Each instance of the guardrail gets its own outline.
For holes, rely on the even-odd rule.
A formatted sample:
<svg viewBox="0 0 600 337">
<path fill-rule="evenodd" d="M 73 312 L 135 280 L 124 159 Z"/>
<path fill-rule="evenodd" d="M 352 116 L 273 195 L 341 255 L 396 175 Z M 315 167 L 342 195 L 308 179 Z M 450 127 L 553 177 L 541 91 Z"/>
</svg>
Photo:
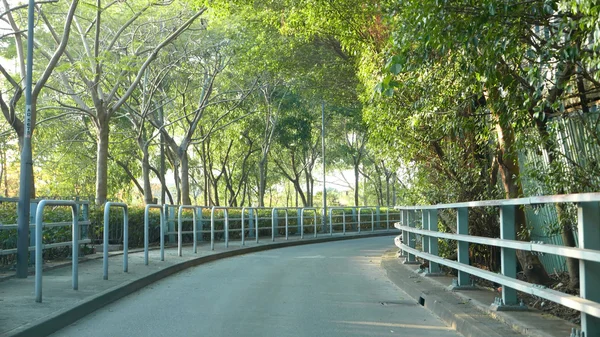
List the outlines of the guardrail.
<svg viewBox="0 0 600 337">
<path fill-rule="evenodd" d="M 229 246 L 230 232 L 239 230 L 235 227 L 231 228 L 230 224 L 232 220 L 241 222 L 241 238 L 243 246 L 246 235 L 245 231 L 249 230 L 248 236 L 254 236 L 258 244 L 261 228 L 265 237 L 270 229 L 273 241 L 277 230 L 281 228 L 285 228 L 287 240 L 294 233 L 304 239 L 304 225 L 306 212 L 313 212 L 314 237 L 317 236 L 318 226 L 323 223 L 317 221 L 317 212 L 322 209 L 312 207 L 296 208 L 277 207 L 273 208 L 261 207 L 216 207 L 194 206 L 152 205 L 147 205 L 144 210 L 143 238 L 144 254 L 144 264 L 149 265 L 150 233 L 150 209 L 155 208 L 160 210 L 160 260 L 165 261 L 165 237 L 178 235 L 178 255 L 181 256 L 182 243 L 182 234 L 194 234 L 193 242 L 194 252 L 197 252 L 197 233 L 209 233 L 196 225 L 202 218 L 202 209 L 210 209 L 211 213 L 210 244 L 211 250 L 214 250 L 216 228 L 214 223 L 221 220 L 215 218 L 215 211 L 223 210 L 225 246 Z M 43 250 L 51 247 L 72 246 L 73 289 L 78 289 L 78 260 L 79 256 L 78 245 L 90 243 L 89 239 L 80 239 L 82 226 L 90 225 L 88 214 L 88 201 L 41 200 L 34 203 L 37 207 L 35 223 L 31 225 L 35 230 L 36 246 L 30 247 L 30 251 L 35 251 L 36 266 L 35 285 L 36 301 L 41 303 L 42 285 Z M 108 281 L 108 251 L 110 242 L 110 214 L 112 208 L 123 208 L 123 271 L 128 273 L 129 229 L 129 211 L 127 203 L 108 202 L 104 205 L 103 242 L 103 279 Z M 73 222 L 42 223 L 44 209 L 47 205 L 64 206 L 72 206 Z M 43 244 L 42 239 L 43 228 L 72 225 L 72 241 L 59 243 Z M 194 227 L 192 232 L 183 231 L 182 222 L 190 220 L 183 217 L 183 209 L 190 209 L 194 211 L 193 217 Z M 297 214 L 291 217 L 292 223 L 297 217 L 298 232 L 290 231 L 290 214 L 293 210 Z M 286 212 L 285 227 L 278 225 L 277 213 Z M 229 210 L 241 210 L 240 218 L 231 218 Z M 346 211 L 342 211 L 344 216 L 342 220 L 343 232 L 346 233 Z M 168 231 L 167 213 L 171 214 L 169 221 L 173 223 L 173 231 Z M 7 229 L 17 229 L 16 225 L 0 225 L 0 230 Z M 84 207 L 83 221 L 79 221 L 78 215 L 80 206 Z M 374 230 L 374 207 L 370 207 L 372 230 Z M 334 222 L 330 221 L 330 235 L 334 233 L 333 226 L 339 225 Z M 347 208 L 355 214 L 358 208 Z M 175 232 L 174 224 L 176 220 L 179 226 Z M 7 202 L 6 198 L 0 198 L 1 202 Z M 380 221 L 389 221 L 389 217 Z M 248 227 L 244 224 L 248 218 Z M 333 210 L 330 209 L 330 220 Z M 16 199 L 8 201 L 16 203 Z M 355 222 L 360 224 L 360 218 Z M 385 229 L 380 224 L 379 229 Z M 379 210 L 377 210 L 378 217 L 379 221 Z M 178 212 L 173 211 L 178 208 Z M 118 229 L 113 226 L 113 230 Z"/>
<path fill-rule="evenodd" d="M 183 226 L 182 222 L 183 220 L 182 213 L 184 209 L 192 210 L 193 228 L 193 251 L 195 255 L 197 252 L 197 227 L 196 212 L 197 206 L 181 205 L 178 209 L 178 256 L 182 256 L 182 233 L 183 235 L 182 226 Z"/>
<path fill-rule="evenodd" d="M 78 290 L 78 266 L 79 236 L 78 211 L 78 205 L 73 201 L 47 200 L 43 200 L 39 202 L 36 213 L 36 218 L 35 235 L 36 239 L 35 252 L 35 302 L 42 303 L 42 277 L 43 255 L 43 216 L 44 209 L 46 205 L 65 206 L 70 206 L 72 209 L 72 240 L 71 244 L 72 248 L 72 286 L 73 290 Z"/>
<path fill-rule="evenodd" d="M 329 209 L 329 214 L 330 232 L 333 232 L 333 212 L 341 210 L 342 212 L 342 232 L 344 236 L 346 233 L 346 208 L 342 207 L 332 207 L 330 208 Z"/>
<path fill-rule="evenodd" d="M 119 208 L 123 208 L 123 271 L 128 273 L 128 207 L 125 203 L 111 202 L 106 202 L 104 209 L 104 218 L 103 249 L 103 279 L 108 281 L 108 260 L 109 238 L 109 216 L 111 207 Z"/>
<path fill-rule="evenodd" d="M 152 208 L 159 209 L 160 215 L 160 260 L 164 262 L 164 233 L 165 219 L 164 215 L 165 209 L 162 205 L 154 204 L 149 204 L 145 206 L 144 217 L 144 261 L 145 265 L 149 265 L 149 210 Z"/>
<path fill-rule="evenodd" d="M 226 207 L 212 207 L 211 212 L 211 250 L 214 250 L 215 233 L 214 218 L 214 211 L 217 210 L 223 210 L 224 212 L 224 223 L 225 243 L 227 248 L 228 246 L 228 232 L 229 222 L 228 211 Z"/>
<path fill-rule="evenodd" d="M 436 273 L 440 264 L 458 270 L 457 286 L 467 286 L 471 275 L 485 279 L 502 285 L 502 296 L 492 303 L 493 308 L 510 309 L 512 305 L 518 307 L 517 298 L 517 291 L 540 297 L 579 311 L 581 315 L 581 336 L 600 336 L 600 289 L 597 284 L 600 273 L 600 193 L 588 193 L 551 196 L 425 206 L 395 207 L 402 212 L 402 221 L 394 226 L 403 232 L 401 237 L 396 237 L 395 243 L 403 252 L 408 253 L 407 261 L 411 261 L 411 255 L 419 257 L 429 261 L 429 273 Z M 515 233 L 515 212 L 517 207 L 532 206 L 557 203 L 575 203 L 577 207 L 577 218 L 579 247 L 568 247 L 542 243 L 517 241 Z M 579 259 L 580 273 L 580 297 L 516 279 L 517 263 L 516 250 L 528 251 L 538 254 L 552 254 Z M 500 238 L 491 238 L 468 235 L 468 209 L 477 207 L 499 207 Z M 469 265 L 468 246 L 471 243 L 493 246 L 501 248 L 501 274 L 477 268 Z M 439 209 L 453 209 L 457 211 L 457 234 L 437 232 L 437 217 Z M 457 262 L 438 257 L 437 245 L 439 239 L 457 240 L 458 252 Z M 417 233 L 425 238 L 420 250 L 414 247 L 414 237 Z M 422 229 L 416 228 L 414 219 L 417 212 L 422 212 Z M 404 243 L 402 239 L 408 240 L 408 246 Z"/>
<path fill-rule="evenodd" d="M 314 236 L 316 239 L 317 235 L 317 209 L 315 208 L 302 208 L 300 214 L 300 235 L 301 239 L 304 238 L 304 212 L 306 211 L 310 211 L 314 212 L 313 216 L 314 232 Z"/>
<path fill-rule="evenodd" d="M 249 236 L 252 236 L 252 227 L 253 229 L 252 222 L 254 210 L 254 207 L 243 207 L 241 211 L 241 243 L 243 247 L 245 244 L 245 231 L 244 227 L 245 221 L 245 214 L 247 209 L 249 212 L 249 219 L 248 217 L 249 225 Z M 256 244 L 257 242 L 258 244 L 259 240 L 258 230 L 255 229 L 254 233 L 255 233 Z"/>
<path fill-rule="evenodd" d="M 78 213 L 82 216 L 82 220 L 78 219 L 79 231 L 81 237 L 79 239 L 79 244 L 87 244 L 91 243 L 91 240 L 87 238 L 87 228 L 91 223 L 89 220 L 89 201 L 72 200 L 78 209 Z M 36 199 L 31 201 L 30 205 L 31 213 L 31 220 L 30 224 L 31 236 L 30 245 L 27 251 L 34 252 L 36 248 L 35 241 L 35 234 L 34 232 L 36 224 L 36 213 L 40 202 L 45 199 Z M 43 245 L 43 249 L 50 249 L 54 248 L 67 247 L 72 246 L 70 241 L 64 242 L 57 242 Z M 44 222 L 44 228 L 63 227 L 71 226 L 72 222 Z M 4 224 L 0 218 L 0 231 L 7 230 L 12 230 L 16 231 L 18 228 L 18 224 L 6 223 Z M 1 249 L 0 247 L 0 256 L 15 254 L 17 253 L 17 248 Z M 0 197 L 0 203 L 8 203 L 17 205 L 19 200 L 18 198 L 8 198 Z M 51 200 L 54 201 L 66 201 L 64 200 Z M 81 208 L 81 212 L 79 212 L 79 208 Z M 65 200 L 70 202 L 71 200 Z"/>
<path fill-rule="evenodd" d="M 369 211 L 371 215 L 371 231 L 374 231 L 374 213 L 372 209 L 371 208 L 361 207 L 359 208 L 358 209 L 358 233 L 362 232 L 361 231 L 361 212 L 363 209 Z"/>
<path fill-rule="evenodd" d="M 289 209 L 287 208 L 280 207 L 276 207 L 272 209 L 272 241 L 275 241 L 276 232 L 278 232 L 279 228 L 283 228 L 278 224 L 278 217 L 279 211 L 284 211 L 285 213 L 285 237 L 287 241 L 289 238 L 289 231 L 288 227 L 289 223 Z"/>
</svg>

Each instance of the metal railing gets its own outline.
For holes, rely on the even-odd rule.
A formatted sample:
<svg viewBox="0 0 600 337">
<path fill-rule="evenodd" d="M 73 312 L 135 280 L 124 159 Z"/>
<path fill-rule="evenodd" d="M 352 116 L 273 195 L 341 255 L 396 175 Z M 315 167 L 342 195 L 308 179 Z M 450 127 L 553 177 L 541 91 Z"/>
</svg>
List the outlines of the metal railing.
<svg viewBox="0 0 600 337">
<path fill-rule="evenodd" d="M 39 202 L 36 213 L 36 220 L 35 235 L 36 239 L 35 252 L 35 302 L 42 303 L 42 278 L 43 256 L 43 216 L 44 209 L 46 205 L 65 206 L 70 206 L 72 209 L 72 242 L 70 243 L 72 247 L 72 286 L 73 290 L 78 290 L 78 263 L 79 241 L 78 207 L 78 205 L 73 201 L 47 200 L 43 200 Z"/>
<path fill-rule="evenodd" d="M 109 227 L 110 211 L 111 207 L 123 209 L 123 271 L 128 273 L 128 208 L 127 204 L 123 203 L 113 202 L 106 202 L 104 209 L 104 218 L 103 249 L 103 279 L 108 281 L 108 261 L 109 239 Z"/>
<path fill-rule="evenodd" d="M 288 230 L 289 222 L 289 208 L 280 207 L 276 207 L 272 209 L 272 216 L 271 220 L 272 226 L 272 241 L 275 241 L 275 237 L 277 232 L 281 228 L 278 223 L 278 217 L 279 211 L 284 211 L 285 213 L 285 239 L 288 240 L 289 238 L 289 228 Z"/>
<path fill-rule="evenodd" d="M 495 308 L 517 306 L 517 291 L 540 297 L 579 311 L 581 315 L 581 336 L 600 336 L 600 289 L 597 285 L 597 280 L 600 274 L 600 193 L 564 195 L 462 203 L 427 206 L 395 207 L 402 212 L 402 220 L 394 226 L 402 231 L 402 236 L 396 237 L 395 243 L 404 252 L 408 261 L 414 261 L 415 256 L 429 261 L 429 273 L 437 273 L 440 264 L 458 270 L 457 287 L 469 285 L 471 276 L 479 277 L 502 285 L 502 296 L 492 304 Z M 517 207 L 533 206 L 558 203 L 575 203 L 577 207 L 577 228 L 579 247 L 570 247 L 534 242 L 525 242 L 516 240 L 515 218 Z M 516 249 L 537 254 L 550 254 L 579 259 L 580 275 L 580 296 L 571 295 L 541 286 L 516 279 L 517 267 Z M 468 215 L 469 209 L 479 207 L 499 207 L 500 238 L 492 238 L 468 235 Z M 501 251 L 501 274 L 470 266 L 468 250 L 471 243 L 499 247 Z M 457 214 L 457 234 L 437 232 L 438 210 L 455 209 Z M 456 240 L 458 249 L 457 261 L 448 260 L 438 256 L 438 239 Z M 415 249 L 415 235 L 421 235 L 425 239 L 420 249 Z M 422 229 L 416 228 L 415 216 L 419 211 L 422 215 Z"/>
<path fill-rule="evenodd" d="M 182 256 L 182 247 L 183 241 L 182 237 L 183 231 L 182 229 L 183 225 L 183 219 L 182 214 L 184 209 L 192 210 L 193 230 L 192 235 L 193 233 L 193 253 L 196 254 L 197 252 L 197 225 L 196 212 L 197 206 L 181 205 L 178 209 L 178 256 Z"/>
<path fill-rule="evenodd" d="M 310 211 L 314 212 L 313 216 L 314 234 L 315 239 L 317 236 L 317 209 L 315 208 L 302 208 L 300 214 L 300 239 L 304 238 L 304 212 L 306 211 Z"/>
<path fill-rule="evenodd" d="M 150 209 L 155 208 L 160 210 L 160 260 L 165 261 L 165 236 L 177 236 L 178 255 L 181 256 L 183 243 L 182 234 L 193 234 L 193 241 L 194 252 L 197 252 L 198 233 L 208 232 L 197 226 L 196 222 L 202 219 L 202 209 L 211 209 L 210 248 L 214 251 L 215 239 L 215 221 L 221 221 L 215 217 L 215 212 L 219 210 L 223 211 L 225 246 L 229 246 L 230 232 L 239 230 L 235 227 L 231 228 L 231 221 L 241 221 L 240 231 L 243 246 L 246 235 L 245 231 L 249 230 L 248 236 L 254 235 L 258 244 L 261 228 L 265 237 L 270 230 L 272 241 L 280 228 L 285 228 L 285 235 L 287 240 L 292 235 L 299 235 L 300 239 L 304 239 L 305 217 L 313 217 L 314 237 L 317 236 L 318 226 L 323 224 L 317 220 L 317 212 L 322 209 L 312 207 L 296 208 L 277 207 L 273 208 L 261 207 L 220 207 L 157 205 L 147 205 L 144 210 L 143 237 L 144 264 L 149 265 L 150 233 Z M 43 250 L 50 247 L 67 246 L 72 246 L 73 289 L 78 289 L 78 271 L 79 245 L 90 242 L 90 240 L 81 240 L 81 226 L 90 224 L 88 214 L 88 201 L 41 200 L 37 206 L 35 222 L 32 226 L 36 231 L 36 246 L 29 248 L 35 250 L 36 266 L 35 285 L 36 301 L 41 303 L 42 277 L 42 258 Z M 110 241 L 110 214 L 112 208 L 123 208 L 123 271 L 128 273 L 129 229 L 129 211 L 127 203 L 108 202 L 104 205 L 103 242 L 103 279 L 108 281 L 108 253 Z M 55 244 L 43 244 L 42 239 L 43 228 L 72 225 L 72 241 Z M 72 206 L 73 222 L 43 223 L 43 216 L 44 208 L 48 205 L 63 206 Z M 183 214 L 184 208 L 193 210 L 194 227 L 192 232 L 183 231 L 183 221 L 188 221 Z M 281 212 L 286 212 L 285 227 L 279 226 L 277 214 Z M 80 206 L 84 206 L 85 214 L 82 222 L 78 219 Z M 230 214 L 232 210 L 240 210 L 240 218 L 231 218 Z M 290 226 L 297 217 L 298 231 L 290 231 Z M 168 230 L 171 226 L 167 221 L 167 212 L 173 216 L 168 220 L 173 222 L 173 230 Z M 344 216 L 342 220 L 343 232 L 346 233 L 345 211 L 342 211 Z M 339 225 L 330 220 L 330 234 L 334 233 L 333 226 Z M 373 208 L 370 208 L 372 229 L 374 229 Z M 0 225 L 0 229 L 14 229 L 9 225 Z M 360 208 L 350 208 L 355 213 L 357 209 L 360 216 Z M 174 227 L 176 220 L 178 224 L 177 232 Z M 119 226 L 112 226 L 113 231 L 117 230 Z M 334 211 L 330 210 L 330 219 Z M 386 229 L 379 224 L 379 229 Z M 360 225 L 360 217 L 356 220 Z M 244 223 L 248 218 L 248 226 Z M 307 216 L 306 212 L 313 212 Z M 296 214 L 292 216 L 294 210 Z"/>
<path fill-rule="evenodd" d="M 333 212 L 336 211 L 342 211 L 342 232 L 344 236 L 346 233 L 346 208 L 342 207 L 332 207 L 330 208 L 329 209 L 329 214 L 330 232 L 333 232 Z"/>
<path fill-rule="evenodd" d="M 367 210 L 370 212 L 371 216 L 371 231 L 374 231 L 374 214 L 373 209 L 365 207 L 361 207 L 359 208 L 358 209 L 358 233 L 362 232 L 361 231 L 361 211 L 363 210 Z"/>
<path fill-rule="evenodd" d="M 145 206 L 144 217 L 144 261 L 145 265 L 149 265 L 149 210 L 152 208 L 159 209 L 160 217 L 160 260 L 164 262 L 164 233 L 165 219 L 164 215 L 165 209 L 162 205 L 154 204 L 149 204 Z"/>
<path fill-rule="evenodd" d="M 253 213 L 255 212 L 254 207 L 243 207 L 241 211 L 241 245 L 244 246 L 245 244 L 245 230 L 244 226 L 245 222 L 245 214 L 247 209 L 249 211 L 249 215 L 248 220 L 249 224 L 248 229 L 249 227 L 249 236 L 251 236 L 252 232 L 252 225 Z M 256 243 L 258 243 L 259 237 L 258 232 L 259 231 L 255 229 L 255 235 Z"/>
<path fill-rule="evenodd" d="M 227 248 L 229 239 L 228 235 L 229 219 L 227 207 L 212 207 L 211 212 L 211 250 L 214 250 L 215 232 L 215 227 L 214 223 L 215 221 L 214 214 L 215 210 L 223 210 L 224 214 L 224 230 L 225 244 Z"/>
<path fill-rule="evenodd" d="M 79 244 L 88 244 L 92 242 L 87 236 L 88 231 L 87 229 L 91 223 L 89 220 L 89 201 L 72 200 L 78 209 L 78 214 L 82 216 L 82 220 L 78 219 L 79 231 L 80 235 L 79 240 Z M 27 249 L 31 252 L 34 252 L 36 248 L 35 239 L 36 212 L 40 202 L 45 200 L 35 199 L 30 202 L 31 216 L 30 226 L 31 236 L 30 245 Z M 65 241 L 46 244 L 43 245 L 43 249 L 50 249 L 54 248 L 67 247 L 71 246 L 71 241 Z M 71 226 L 72 222 L 44 222 L 43 226 L 46 228 L 63 227 Z M 15 231 L 19 228 L 17 224 L 5 223 L 4 224 L 0 218 L 0 231 L 9 230 L 13 230 Z M 17 248 L 12 248 L 4 249 L 0 248 L 0 256 L 15 254 L 17 253 Z M 0 197 L 0 203 L 18 204 L 18 198 L 8 198 Z M 47 201 L 64 201 L 71 202 L 71 200 L 46 200 Z"/>
</svg>

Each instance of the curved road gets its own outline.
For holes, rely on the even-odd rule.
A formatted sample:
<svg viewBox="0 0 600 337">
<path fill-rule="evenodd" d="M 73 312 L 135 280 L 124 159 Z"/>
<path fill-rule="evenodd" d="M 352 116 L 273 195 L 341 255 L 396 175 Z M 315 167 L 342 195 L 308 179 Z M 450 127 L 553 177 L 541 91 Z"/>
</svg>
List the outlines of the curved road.
<svg viewBox="0 0 600 337">
<path fill-rule="evenodd" d="M 419 305 L 389 280 L 380 266 L 380 257 L 387 250 L 394 247 L 392 237 L 384 237 L 343 241 L 286 248 L 234 257 L 195 267 L 163 280 L 112 304 L 57 332 L 54 336 L 269 336 L 277 337 L 322 336 L 419 336 L 454 337 L 461 336 Z"/>
</svg>

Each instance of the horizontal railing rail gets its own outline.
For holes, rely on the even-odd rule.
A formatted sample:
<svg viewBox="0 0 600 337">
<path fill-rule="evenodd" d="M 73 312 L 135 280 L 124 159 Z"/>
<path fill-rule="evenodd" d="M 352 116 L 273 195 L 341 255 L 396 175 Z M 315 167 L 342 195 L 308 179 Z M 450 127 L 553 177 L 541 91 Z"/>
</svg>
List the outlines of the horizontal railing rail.
<svg viewBox="0 0 600 337">
<path fill-rule="evenodd" d="M 401 212 L 401 220 L 393 226 L 402 231 L 402 235 L 396 237 L 395 243 L 401 250 L 407 262 L 415 262 L 415 256 L 428 261 L 428 273 L 434 274 L 439 272 L 439 266 L 443 265 L 458 271 L 458 277 L 455 281 L 457 287 L 468 286 L 472 275 L 502 285 L 501 296 L 492 303 L 492 307 L 499 310 L 522 309 L 518 301 L 517 291 L 539 297 L 579 311 L 581 315 L 581 336 L 600 336 L 600 289 L 597 285 L 597 281 L 600 276 L 600 193 L 586 193 L 525 198 L 419 206 L 400 206 L 395 208 Z M 516 240 L 516 207 L 534 207 L 558 203 L 574 203 L 577 208 L 577 223 L 578 247 L 569 247 L 533 241 L 529 242 Z M 576 296 L 517 279 L 517 250 L 538 254 L 550 254 L 579 260 L 580 295 Z M 479 207 L 495 207 L 499 209 L 500 238 L 494 238 L 469 235 L 468 210 Z M 477 244 L 501 248 L 501 274 L 471 266 L 469 260 L 469 244 Z M 438 211 L 451 209 L 456 211 L 457 233 L 446 233 L 438 232 Z M 438 253 L 438 239 L 457 241 L 457 261 L 441 258 Z M 420 235 L 423 240 L 419 250 L 416 246 L 416 235 Z M 421 228 L 417 228 L 416 219 L 421 213 Z"/>
</svg>

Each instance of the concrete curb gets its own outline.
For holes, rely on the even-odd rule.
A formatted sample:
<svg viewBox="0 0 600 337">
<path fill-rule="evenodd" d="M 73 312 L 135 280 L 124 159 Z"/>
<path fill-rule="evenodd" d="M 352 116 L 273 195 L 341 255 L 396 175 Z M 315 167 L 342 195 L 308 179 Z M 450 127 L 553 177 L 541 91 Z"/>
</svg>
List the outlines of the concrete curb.
<svg viewBox="0 0 600 337">
<path fill-rule="evenodd" d="M 63 328 L 109 304 L 133 293 L 149 285 L 186 269 L 218 260 L 240 255 L 274 249 L 319 243 L 385 236 L 397 235 L 396 232 L 387 232 L 331 237 L 327 236 L 296 241 L 288 241 L 269 243 L 264 245 L 237 249 L 200 257 L 170 266 L 154 273 L 112 288 L 87 298 L 71 308 L 60 311 L 33 322 L 10 331 L 2 336 L 11 337 L 38 336 L 47 336 Z"/>
<path fill-rule="evenodd" d="M 393 282 L 411 297 L 418 301 L 423 296 L 425 307 L 465 336 L 479 337 L 484 336 L 496 337 L 515 336 L 545 337 L 558 336 L 569 336 L 568 330 L 577 326 L 561 319 L 544 314 L 534 309 L 522 312 L 515 311 L 511 312 L 494 311 L 490 309 L 490 304 L 481 301 L 481 297 L 468 292 L 484 291 L 485 289 L 480 288 L 463 292 L 451 292 L 447 290 L 448 284 L 435 277 L 430 277 L 414 272 L 415 269 L 398 262 L 396 250 L 391 250 L 385 253 L 381 264 Z M 402 272 L 397 271 L 402 268 Z"/>
<path fill-rule="evenodd" d="M 395 271 L 399 267 L 393 267 L 398 264 L 395 250 L 386 253 L 382 260 L 382 266 L 386 271 L 389 279 L 416 301 L 421 303 L 426 308 L 447 324 L 466 337 L 479 337 L 483 336 L 490 337 L 523 336 L 510 328 L 508 325 L 496 320 L 472 306 L 470 298 L 463 298 L 461 302 L 434 279 L 426 279 L 423 275 L 413 272 L 412 268 L 402 265 L 402 272 Z M 387 265 L 391 263 L 394 265 Z"/>
</svg>

